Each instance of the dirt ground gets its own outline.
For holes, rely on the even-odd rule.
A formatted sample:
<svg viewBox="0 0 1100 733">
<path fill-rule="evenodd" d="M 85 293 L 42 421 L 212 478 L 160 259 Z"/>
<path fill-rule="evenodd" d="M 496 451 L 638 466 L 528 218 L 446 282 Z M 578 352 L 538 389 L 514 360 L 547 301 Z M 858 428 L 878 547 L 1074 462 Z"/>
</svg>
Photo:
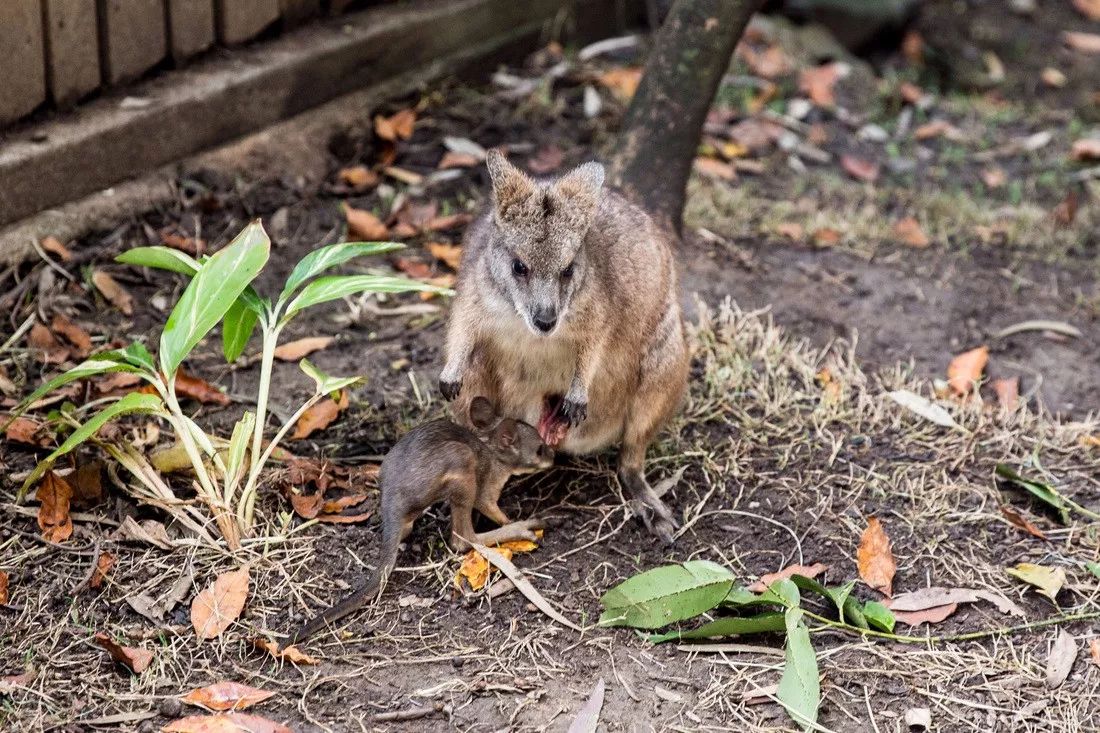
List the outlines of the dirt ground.
<svg viewBox="0 0 1100 733">
<path fill-rule="evenodd" d="M 765 18 L 747 37 L 753 49 L 781 48 L 791 65 L 754 115 L 762 75 L 741 54 L 716 103 L 691 189 L 681 256 L 683 297 L 695 349 L 690 402 L 651 451 L 651 480 L 687 469 L 669 497 L 684 526 L 673 548 L 659 547 L 623 506 L 612 454 L 572 460 L 511 485 L 501 505 L 509 515 L 555 517 L 538 550 L 514 559 L 533 584 L 570 619 L 586 627 L 600 614 L 599 597 L 622 578 L 663 563 L 705 558 L 726 564 L 747 581 L 794 563 L 826 563 L 831 584 L 856 578 L 855 550 L 869 515 L 883 520 L 898 562 L 896 592 L 935 586 L 993 589 L 1017 603 L 1023 618 L 984 604 L 965 605 L 943 623 L 898 630 L 918 636 L 981 631 L 1100 610 L 1100 583 L 1082 565 L 1098 558 L 1097 526 L 1077 516 L 1068 527 L 993 481 L 997 462 L 1039 470 L 1086 508 L 1100 508 L 1100 424 L 1100 304 L 1096 180 L 1068 152 L 1099 120 L 1100 67 L 1060 45 L 1061 30 L 1097 30 L 1065 4 L 1030 17 L 1007 15 L 1001 3 L 976 3 L 961 24 L 953 3 L 932 3 L 915 27 L 926 44 L 919 64 L 894 45 L 857 59 L 812 30 Z M 24 684 L 0 686 L 0 727 L 12 730 L 152 730 L 182 715 L 177 696 L 215 681 L 235 680 L 277 693 L 254 711 L 298 730 L 565 730 L 600 678 L 607 683 L 602 730 L 794 731 L 784 709 L 759 691 L 778 682 L 783 640 L 769 635 L 704 647 L 653 646 L 628 630 L 565 630 L 517 593 L 459 593 L 452 583 L 459 559 L 443 545 L 446 510 L 433 510 L 416 526 L 381 603 L 303 646 L 319 665 L 280 663 L 254 648 L 253 637 L 276 638 L 365 578 L 376 560 L 377 524 L 317 524 L 296 518 L 278 488 L 286 472 L 276 468 L 262 499 L 262 534 L 235 559 L 176 534 L 169 550 L 112 535 L 125 516 L 158 517 L 130 500 L 111 478 L 107 500 L 79 512 L 73 537 L 58 547 L 39 538 L 34 505 L 15 506 L 16 481 L 43 451 L 8 439 L 0 452 L 0 569 L 10 575 L 10 602 L 0 606 L 0 677 L 34 672 Z M 632 53 L 573 64 L 561 78 L 547 75 L 557 59 L 544 52 L 486 84 L 442 83 L 375 113 L 415 107 L 418 123 L 390 164 L 430 178 L 419 187 L 391 179 L 358 194 L 340 180 L 341 169 L 378 165 L 388 150 L 365 126 L 329 141 L 329 179 L 317 187 L 296 177 L 230 177 L 183 167 L 176 201 L 70 244 L 73 259 L 4 273 L 0 344 L 32 315 L 66 314 L 101 345 L 138 339 L 151 344 L 185 282 L 174 276 L 111 264 L 115 253 L 160 241 L 165 229 L 221 247 L 253 217 L 262 217 L 275 245 L 258 289 L 275 291 L 302 254 L 346 235 L 341 201 L 399 225 L 426 203 L 439 215 L 474 211 L 484 199 L 487 177 L 480 165 L 438 176 L 446 136 L 509 147 L 513 160 L 541 173 L 562 171 L 607 149 L 624 106 L 612 71 L 640 63 Z M 1096 621 L 1067 624 L 1081 651 L 1066 683 L 1049 690 L 1044 666 L 1056 629 L 1047 627 L 968 641 L 904 644 L 817 630 L 813 636 L 823 677 L 822 731 L 907 731 L 906 711 L 928 707 L 936 730 L 1082 731 L 1100 729 L 1100 665 L 1087 652 Z M 336 303 L 295 322 L 283 340 L 334 333 L 337 342 L 310 357 L 327 372 L 368 377 L 336 423 L 288 450 L 346 467 L 375 463 L 402 432 L 443 409 L 435 388 L 447 302 L 404 297 Z M 1021 405 L 1004 410 L 988 386 L 974 402 L 942 401 L 966 431 L 947 431 L 900 409 L 884 392 L 904 387 L 931 397 L 954 354 L 988 344 L 990 378 L 1020 377 Z M 190 596 L 245 560 L 253 582 L 242 618 L 217 640 L 198 642 L 189 623 Z M 188 361 L 188 370 L 223 387 L 234 402 L 225 408 L 191 404 L 197 420 L 227 434 L 256 385 L 255 357 L 227 368 L 215 336 Z M 0 350 L 8 407 L 53 371 L 21 337 Z M 839 109 L 800 109 L 799 70 L 836 58 L 851 66 L 834 87 Z M 1061 566 L 1069 579 L 1056 605 L 1004 573 L 1020 561 Z M 161 595 L 184 573 L 194 572 L 193 590 L 157 625 L 131 609 L 127 598 Z M 91 639 L 99 631 L 154 652 L 152 667 L 136 676 L 113 664 Z M 294 363 L 278 363 L 275 374 L 275 418 L 284 419 L 311 392 Z M 433 278 L 450 272 L 423 245 L 461 239 L 455 230 L 410 236 L 404 257 L 424 264 Z M 129 318 L 101 298 L 89 280 L 100 267 L 115 276 L 136 301 Z M 1000 338 L 1003 328 L 1038 319 L 1071 325 L 1079 337 L 1034 328 Z M 118 558 L 104 585 L 89 591 L 90 566 L 104 549 Z M 1045 542 L 1014 527 L 999 510 L 1007 502 L 1042 529 Z M 912 216 L 930 242 L 914 247 L 894 226 Z M 1048 65 L 1066 75 L 1062 88 L 1039 81 Z M 603 101 L 596 116 L 585 115 L 586 86 Z M 1005 79 L 990 81 L 991 64 L 985 52 L 995 53 Z M 923 92 L 913 103 L 901 99 L 906 81 Z M 402 263 L 393 258 L 362 264 L 386 270 Z M 944 71 L 944 57 L 975 65 Z M 942 119 L 939 133 L 915 132 Z"/>
</svg>

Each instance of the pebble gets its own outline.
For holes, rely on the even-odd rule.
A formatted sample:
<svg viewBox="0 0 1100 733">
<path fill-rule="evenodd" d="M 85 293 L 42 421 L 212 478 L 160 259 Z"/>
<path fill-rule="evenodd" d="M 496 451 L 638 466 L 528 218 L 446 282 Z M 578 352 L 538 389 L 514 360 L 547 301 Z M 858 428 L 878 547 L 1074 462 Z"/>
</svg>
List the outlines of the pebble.
<svg viewBox="0 0 1100 733">
<path fill-rule="evenodd" d="M 182 711 L 182 704 L 179 699 L 172 697 L 167 697 L 158 702 L 158 710 L 161 715 L 172 718 L 178 717 Z"/>
<path fill-rule="evenodd" d="M 856 134 L 859 139 L 871 142 L 875 142 L 880 143 L 889 140 L 889 134 L 882 126 L 875 124 L 866 124 L 858 130 Z"/>
</svg>

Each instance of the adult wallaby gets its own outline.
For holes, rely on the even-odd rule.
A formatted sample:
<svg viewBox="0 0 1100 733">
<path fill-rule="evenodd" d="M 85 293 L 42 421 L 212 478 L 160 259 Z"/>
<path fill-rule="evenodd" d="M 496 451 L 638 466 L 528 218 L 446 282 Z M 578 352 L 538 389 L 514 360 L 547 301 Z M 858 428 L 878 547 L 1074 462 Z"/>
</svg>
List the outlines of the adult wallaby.
<svg viewBox="0 0 1100 733">
<path fill-rule="evenodd" d="M 513 166 L 501 152 L 493 150 L 486 159 L 492 182 L 492 202 L 466 233 L 440 386 L 445 398 L 457 400 L 452 413 L 461 421 L 473 396 L 484 395 L 505 416 L 537 425 L 544 440 L 566 453 L 590 453 L 620 442 L 619 480 L 635 500 L 646 526 L 669 542 L 677 525 L 671 512 L 646 482 L 643 470 L 647 446 L 682 401 L 690 364 L 681 313 L 672 237 L 641 209 L 613 190 L 604 189 L 604 166 L 589 162 L 554 180 L 534 180 Z"/>
</svg>

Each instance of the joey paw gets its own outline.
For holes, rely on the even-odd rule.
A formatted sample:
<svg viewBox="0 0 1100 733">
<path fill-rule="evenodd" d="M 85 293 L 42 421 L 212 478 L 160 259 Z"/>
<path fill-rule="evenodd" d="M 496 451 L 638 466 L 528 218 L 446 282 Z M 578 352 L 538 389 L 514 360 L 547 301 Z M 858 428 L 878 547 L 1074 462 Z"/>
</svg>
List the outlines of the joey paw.
<svg viewBox="0 0 1100 733">
<path fill-rule="evenodd" d="M 461 390 L 462 384 L 461 380 L 449 381 L 441 378 L 439 382 L 439 388 L 441 393 L 445 400 L 451 401 L 457 398 Z"/>
<path fill-rule="evenodd" d="M 561 416 L 571 427 L 575 427 L 584 421 L 588 415 L 588 407 L 587 402 L 578 402 L 567 398 L 562 401 L 559 410 Z"/>
</svg>

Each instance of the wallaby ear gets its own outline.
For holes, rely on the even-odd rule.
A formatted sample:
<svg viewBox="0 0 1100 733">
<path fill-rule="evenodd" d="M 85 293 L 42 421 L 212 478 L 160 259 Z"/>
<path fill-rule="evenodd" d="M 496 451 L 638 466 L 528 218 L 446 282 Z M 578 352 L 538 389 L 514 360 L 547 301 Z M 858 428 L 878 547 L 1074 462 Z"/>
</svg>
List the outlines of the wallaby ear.
<svg viewBox="0 0 1100 733">
<path fill-rule="evenodd" d="M 484 430 L 491 426 L 496 417 L 495 411 L 492 405 L 488 399 L 482 396 L 478 396 L 473 399 L 469 408 L 469 415 L 471 424 L 478 430 Z"/>
<path fill-rule="evenodd" d="M 516 439 L 517 429 L 517 424 L 515 420 L 509 419 L 503 419 L 497 428 L 495 436 L 497 443 L 505 447 L 511 447 L 514 443 Z"/>
<path fill-rule="evenodd" d="M 498 149 L 493 149 L 487 152 L 486 164 L 491 178 L 496 215 L 500 221 L 506 222 L 517 217 L 522 204 L 527 203 L 536 192 L 536 185 L 529 177 L 509 162 L 503 152 Z"/>
<path fill-rule="evenodd" d="M 556 205 L 555 209 L 570 217 L 571 223 L 585 230 L 591 222 L 601 197 L 605 174 L 604 166 L 596 162 L 589 162 L 578 167 L 563 176 L 553 183 L 548 192 Z"/>
</svg>

